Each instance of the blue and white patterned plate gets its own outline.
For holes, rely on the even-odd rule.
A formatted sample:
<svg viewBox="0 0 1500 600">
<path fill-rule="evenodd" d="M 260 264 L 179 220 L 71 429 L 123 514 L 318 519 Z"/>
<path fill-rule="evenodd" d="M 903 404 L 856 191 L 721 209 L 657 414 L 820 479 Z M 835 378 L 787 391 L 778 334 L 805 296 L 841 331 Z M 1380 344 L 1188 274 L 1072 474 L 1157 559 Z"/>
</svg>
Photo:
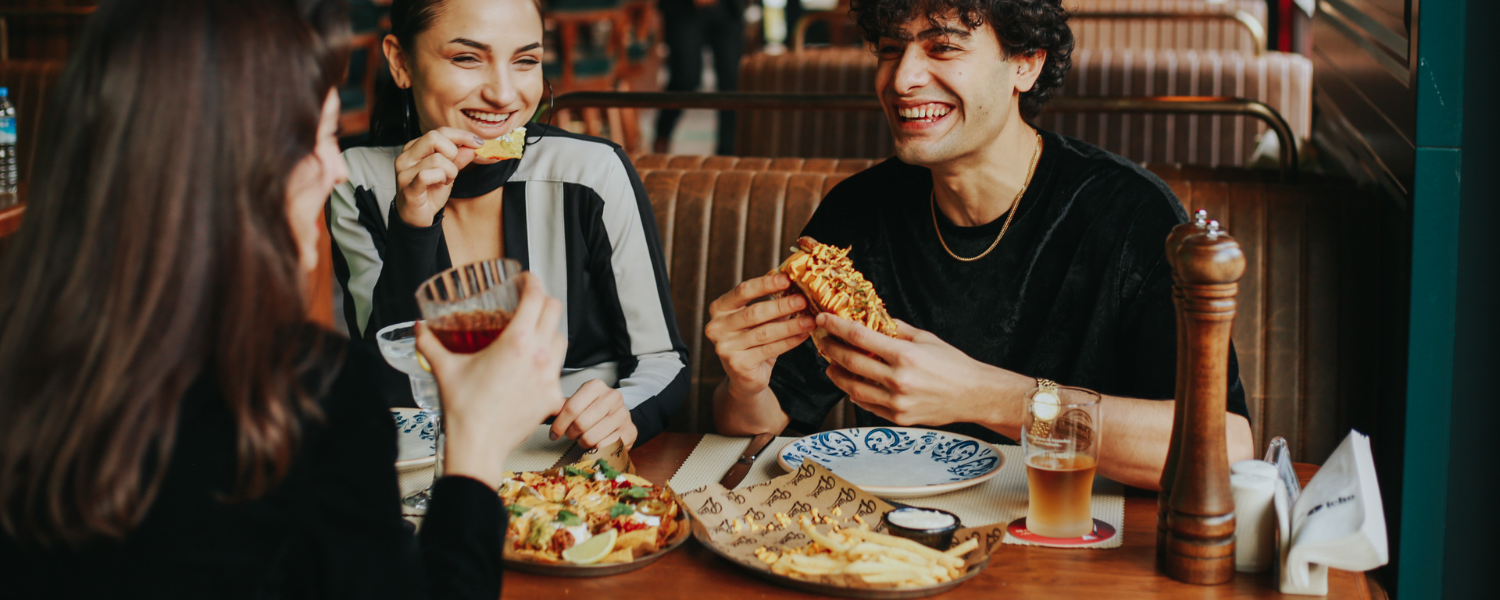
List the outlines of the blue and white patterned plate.
<svg viewBox="0 0 1500 600">
<path fill-rule="evenodd" d="M 399 472 L 430 466 L 435 462 L 436 441 L 433 423 L 426 414 L 415 408 L 394 408 L 390 410 L 395 422 L 398 436 L 398 456 L 395 465 Z"/>
<path fill-rule="evenodd" d="M 1004 464 L 1004 456 L 989 443 L 963 435 L 921 428 L 883 427 L 842 429 L 806 436 L 787 444 L 779 453 L 778 462 L 786 470 L 795 471 L 807 457 L 817 461 L 841 477 L 875 495 L 887 498 L 905 498 L 935 495 L 975 485 L 996 475 Z"/>
</svg>

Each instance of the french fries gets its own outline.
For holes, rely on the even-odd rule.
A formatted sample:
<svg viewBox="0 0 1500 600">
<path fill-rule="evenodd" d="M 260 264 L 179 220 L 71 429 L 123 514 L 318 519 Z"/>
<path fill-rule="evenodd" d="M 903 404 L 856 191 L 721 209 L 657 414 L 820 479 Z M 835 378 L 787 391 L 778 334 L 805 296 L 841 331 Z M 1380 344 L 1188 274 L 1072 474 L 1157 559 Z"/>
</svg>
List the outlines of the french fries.
<svg viewBox="0 0 1500 600">
<path fill-rule="evenodd" d="M 964 556 L 978 548 L 978 539 L 971 539 L 947 551 L 939 551 L 906 539 L 869 531 L 862 527 L 836 528 L 826 533 L 818 531 L 816 523 L 825 522 L 821 517 L 804 515 L 799 521 L 801 531 L 812 541 L 805 546 L 777 553 L 761 547 L 755 551 L 756 557 L 769 566 L 772 572 L 794 578 L 848 587 L 901 588 L 934 585 L 952 580 L 962 575 L 965 569 Z"/>
</svg>

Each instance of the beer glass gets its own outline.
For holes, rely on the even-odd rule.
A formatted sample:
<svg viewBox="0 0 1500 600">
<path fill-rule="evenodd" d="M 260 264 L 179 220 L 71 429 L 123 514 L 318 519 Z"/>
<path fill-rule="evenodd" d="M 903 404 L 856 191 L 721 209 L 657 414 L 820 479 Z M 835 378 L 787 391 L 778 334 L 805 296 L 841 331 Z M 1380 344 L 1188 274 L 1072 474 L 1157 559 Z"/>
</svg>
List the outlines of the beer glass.
<svg viewBox="0 0 1500 600">
<path fill-rule="evenodd" d="M 1086 389 L 1060 386 L 1045 380 L 1027 396 L 1028 409 L 1023 420 L 1022 443 L 1028 482 L 1029 498 L 1026 528 L 1039 536 L 1054 538 L 1076 538 L 1092 533 L 1091 492 L 1100 450 L 1100 394 Z"/>
<path fill-rule="evenodd" d="M 474 353 L 488 346 L 501 334 L 519 302 L 521 265 L 515 260 L 501 258 L 482 261 L 449 269 L 432 277 L 421 285 L 416 292 L 417 302 L 426 325 L 449 351 L 459 353 Z"/>
</svg>

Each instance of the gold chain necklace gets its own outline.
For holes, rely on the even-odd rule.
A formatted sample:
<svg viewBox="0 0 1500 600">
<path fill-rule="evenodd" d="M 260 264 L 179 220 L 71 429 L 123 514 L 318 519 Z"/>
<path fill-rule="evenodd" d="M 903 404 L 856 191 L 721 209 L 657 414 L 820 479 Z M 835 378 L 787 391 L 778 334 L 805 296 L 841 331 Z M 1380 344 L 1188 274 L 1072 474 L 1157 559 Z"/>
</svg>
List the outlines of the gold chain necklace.
<svg viewBox="0 0 1500 600">
<path fill-rule="evenodd" d="M 985 251 L 978 255 L 970 258 L 959 257 L 948 246 L 942 235 L 937 219 L 935 203 L 935 187 L 930 199 L 934 227 L 941 245 L 952 258 L 964 262 L 971 262 L 983 258 L 996 248 L 1008 229 L 1016 213 L 1020 200 L 1029 186 L 1036 168 L 1042 144 L 1042 138 L 1038 132 L 1035 147 L 1026 179 L 1013 201 L 1012 206 L 1008 211 L 1006 219 L 999 234 L 995 240 Z"/>
</svg>

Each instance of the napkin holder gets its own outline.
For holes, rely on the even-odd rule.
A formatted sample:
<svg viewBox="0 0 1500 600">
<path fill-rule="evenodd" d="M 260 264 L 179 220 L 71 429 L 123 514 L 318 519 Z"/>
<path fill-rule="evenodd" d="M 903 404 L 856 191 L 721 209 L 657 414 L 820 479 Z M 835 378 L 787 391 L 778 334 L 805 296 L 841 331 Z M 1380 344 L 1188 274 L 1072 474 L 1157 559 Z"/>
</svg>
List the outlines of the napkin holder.
<svg viewBox="0 0 1500 600">
<path fill-rule="evenodd" d="M 1277 578 L 1281 594 L 1326 596 L 1329 567 L 1352 571 L 1365 571 L 1388 564 L 1388 540 L 1383 508 L 1368 437 L 1352 430 L 1302 492 L 1294 498 L 1283 479 L 1277 478 L 1274 501 L 1277 524 L 1278 563 Z"/>
<path fill-rule="evenodd" d="M 1226 411 L 1228 388 L 1228 355 L 1238 281 L 1245 271 L 1245 257 L 1238 243 L 1219 229 L 1218 221 L 1210 221 L 1203 231 L 1183 237 L 1173 261 L 1176 284 L 1181 292 L 1178 311 L 1183 351 L 1179 353 L 1177 404 L 1173 426 L 1176 442 L 1169 450 L 1169 460 L 1175 452 L 1174 474 L 1166 494 L 1167 510 L 1161 567 L 1170 578 L 1189 583 L 1207 585 L 1228 583 L 1235 574 L 1235 519 L 1226 436 Z"/>
</svg>

